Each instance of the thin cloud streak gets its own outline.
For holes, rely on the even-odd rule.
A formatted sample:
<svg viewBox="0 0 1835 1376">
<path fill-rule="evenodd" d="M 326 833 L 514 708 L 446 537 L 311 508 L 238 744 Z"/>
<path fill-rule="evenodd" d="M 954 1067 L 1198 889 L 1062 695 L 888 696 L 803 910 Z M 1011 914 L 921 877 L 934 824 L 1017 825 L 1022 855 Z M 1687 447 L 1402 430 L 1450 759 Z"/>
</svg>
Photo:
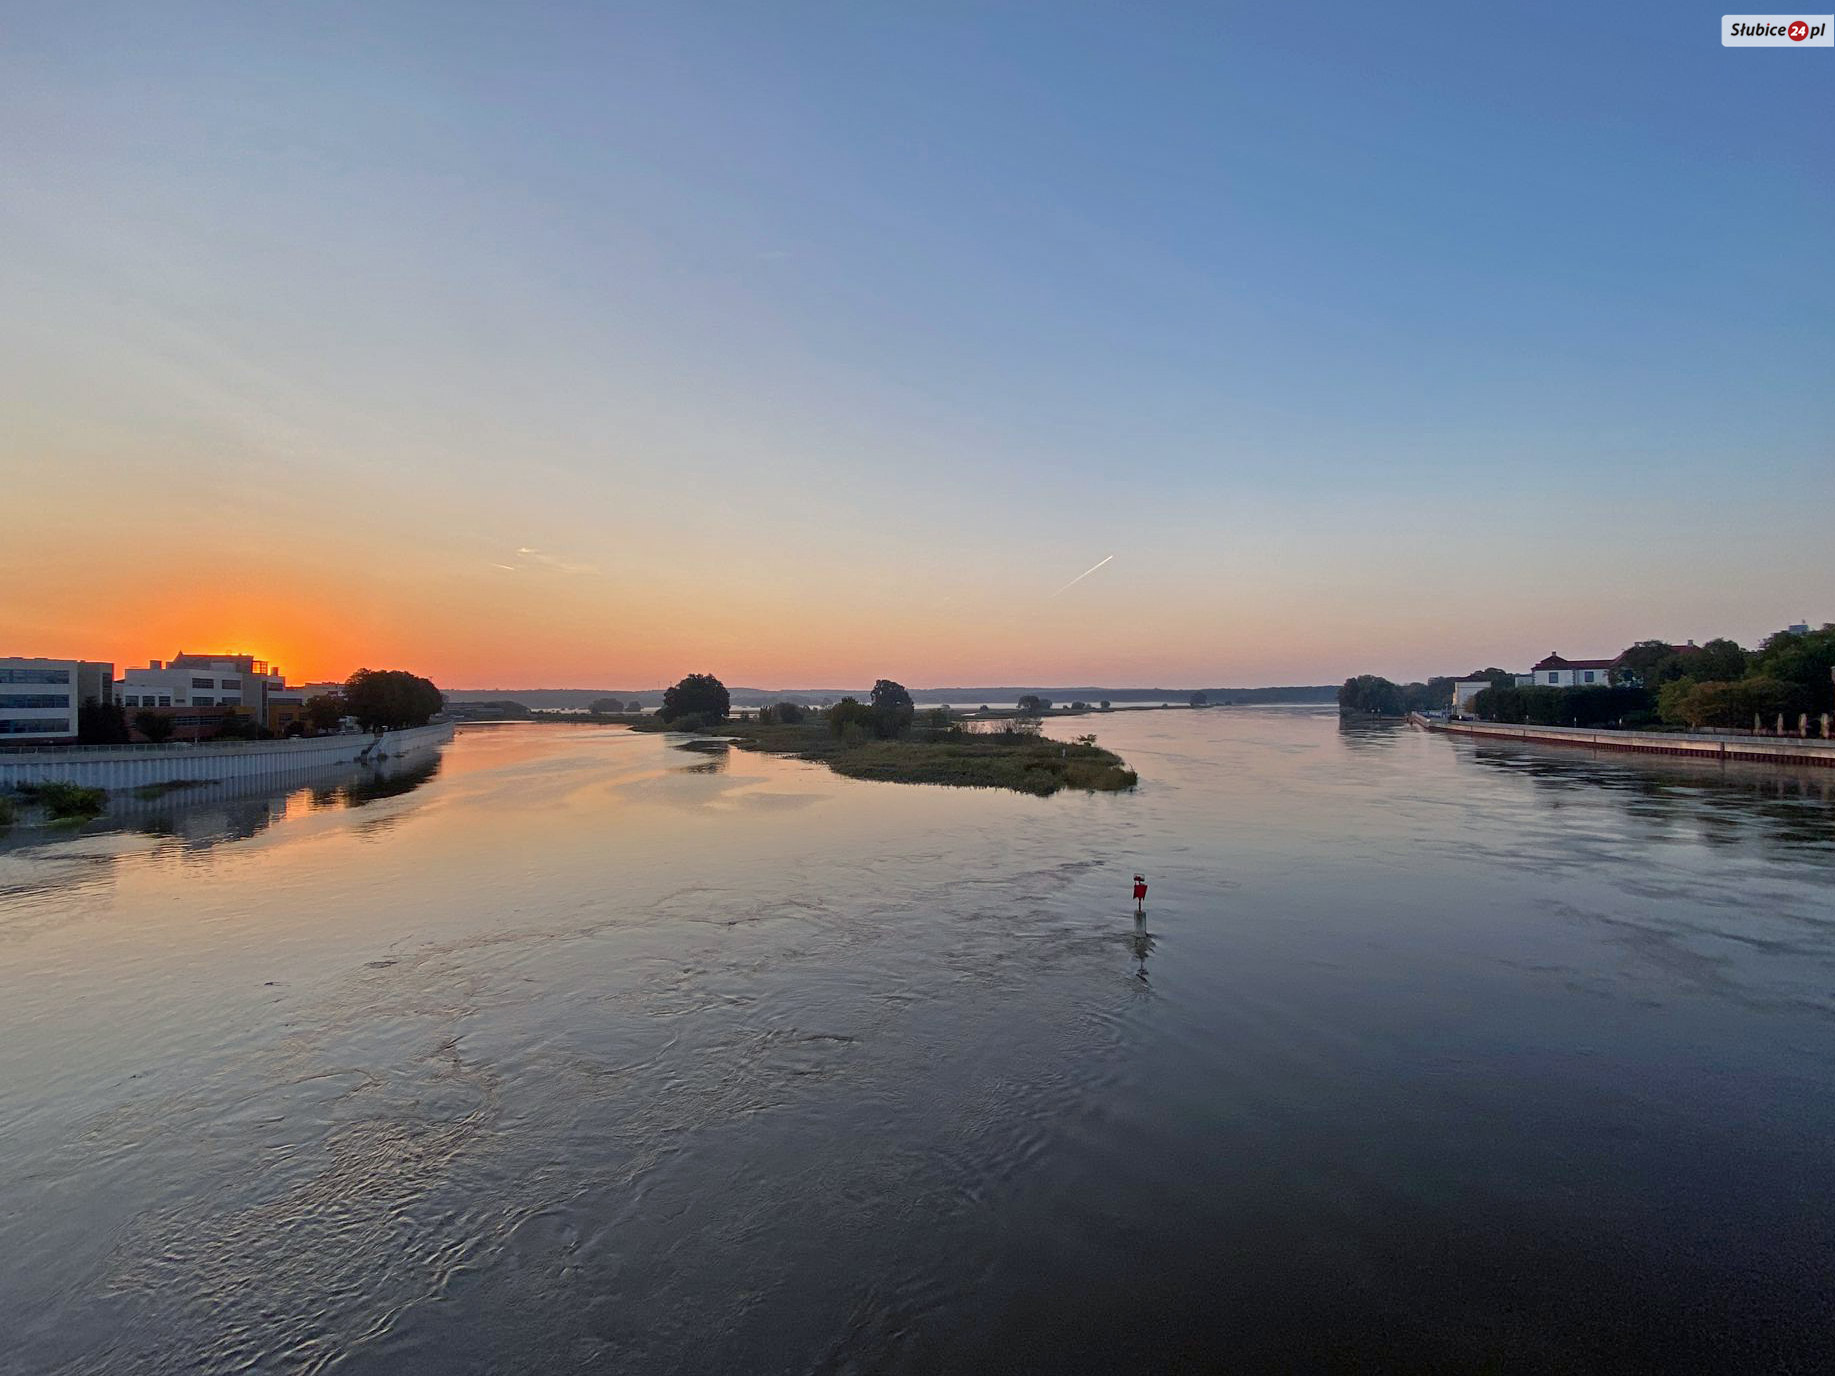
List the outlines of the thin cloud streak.
<svg viewBox="0 0 1835 1376">
<path fill-rule="evenodd" d="M 1117 557 L 1111 554 L 1087 570 L 1080 574 L 1051 595 L 1054 598 L 1097 571 Z"/>
</svg>

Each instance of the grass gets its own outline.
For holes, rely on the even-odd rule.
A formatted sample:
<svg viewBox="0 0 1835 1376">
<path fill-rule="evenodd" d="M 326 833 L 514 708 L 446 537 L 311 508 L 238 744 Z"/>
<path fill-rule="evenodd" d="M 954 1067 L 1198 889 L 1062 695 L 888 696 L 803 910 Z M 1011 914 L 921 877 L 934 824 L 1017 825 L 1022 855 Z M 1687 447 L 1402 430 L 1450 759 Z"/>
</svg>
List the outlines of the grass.
<svg viewBox="0 0 1835 1376">
<path fill-rule="evenodd" d="M 927 739 L 921 727 L 911 738 L 850 743 L 833 735 L 824 719 L 793 725 L 765 724 L 749 721 L 731 721 L 709 726 L 697 734 L 731 738 L 741 748 L 823 762 L 840 775 L 866 780 L 1007 789 L 1045 797 L 1067 788 L 1091 791 L 1117 791 L 1135 788 L 1139 778 L 1118 756 L 1095 745 L 1072 744 L 1020 733 L 940 734 Z M 652 716 L 628 722 L 636 730 L 671 730 Z"/>
<path fill-rule="evenodd" d="M 106 808 L 107 794 L 104 789 L 87 787 L 63 781 L 54 781 L 44 783 L 20 785 L 17 790 L 29 800 L 44 807 L 52 819 L 62 821 L 82 821 L 98 816 Z"/>
</svg>

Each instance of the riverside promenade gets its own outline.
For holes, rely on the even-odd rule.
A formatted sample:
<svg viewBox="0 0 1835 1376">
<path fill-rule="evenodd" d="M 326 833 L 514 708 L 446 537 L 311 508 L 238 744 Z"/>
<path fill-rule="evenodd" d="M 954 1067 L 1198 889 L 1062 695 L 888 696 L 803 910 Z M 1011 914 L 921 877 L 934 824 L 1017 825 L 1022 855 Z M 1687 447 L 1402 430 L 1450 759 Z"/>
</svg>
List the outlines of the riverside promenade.
<svg viewBox="0 0 1835 1376">
<path fill-rule="evenodd" d="M 437 723 L 403 730 L 272 741 L 181 743 L 150 745 L 22 748 L 0 751 L 0 787 L 62 781 L 110 791 L 184 782 L 219 782 L 277 777 L 338 765 L 394 759 L 436 749 L 453 739 L 453 723 Z"/>
<path fill-rule="evenodd" d="M 1410 713 L 1409 723 L 1425 730 L 1475 738 L 1686 757 L 1712 761 L 1835 767 L 1835 740 L 1780 737 L 1668 733 L 1443 720 Z"/>
</svg>

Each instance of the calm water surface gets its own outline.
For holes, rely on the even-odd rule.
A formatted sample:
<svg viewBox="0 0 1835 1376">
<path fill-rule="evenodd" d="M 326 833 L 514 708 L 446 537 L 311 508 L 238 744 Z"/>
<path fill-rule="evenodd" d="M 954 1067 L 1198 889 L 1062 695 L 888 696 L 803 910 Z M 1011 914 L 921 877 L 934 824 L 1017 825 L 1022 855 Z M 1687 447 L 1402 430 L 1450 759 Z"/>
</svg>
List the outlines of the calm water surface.
<svg viewBox="0 0 1835 1376">
<path fill-rule="evenodd" d="M 18 829 L 0 844 L 0 1370 L 24 1372 L 792 1372 L 1253 1369 L 1808 1371 L 1835 1366 L 1835 779 L 1482 747 L 1290 708 L 1116 715 L 1089 724 L 1143 774 L 1136 795 L 1037 798 L 851 782 L 792 760 L 676 749 L 660 737 L 555 725 L 464 730 L 438 763 L 376 782 L 353 776 L 289 793 L 139 803 L 71 838 Z M 1126 888 L 1136 867 L 1153 881 L 1148 919 L 1136 926 Z"/>
</svg>

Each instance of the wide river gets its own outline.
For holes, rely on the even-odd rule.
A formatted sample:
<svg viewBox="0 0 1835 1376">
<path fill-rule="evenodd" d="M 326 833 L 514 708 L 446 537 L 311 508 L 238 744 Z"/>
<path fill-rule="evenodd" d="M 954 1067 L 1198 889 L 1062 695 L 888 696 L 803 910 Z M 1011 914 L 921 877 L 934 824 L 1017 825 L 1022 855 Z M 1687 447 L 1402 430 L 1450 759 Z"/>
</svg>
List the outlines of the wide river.
<svg viewBox="0 0 1835 1376">
<path fill-rule="evenodd" d="M 0 843 L 0 1369 L 9 1372 L 645 1373 L 1270 1369 L 1809 1371 L 1835 1366 L 1835 778 L 1474 745 L 1386 725 L 1351 730 L 1314 708 L 1122 713 L 1085 722 L 1142 773 L 1136 794 L 1049 798 L 851 782 L 816 766 L 586 726 L 466 728 L 438 761 L 379 782 L 344 776 L 289 792 L 135 802 L 72 836 L 18 828 Z M 1137 868 L 1153 885 L 1143 925 L 1127 895 Z"/>
</svg>

